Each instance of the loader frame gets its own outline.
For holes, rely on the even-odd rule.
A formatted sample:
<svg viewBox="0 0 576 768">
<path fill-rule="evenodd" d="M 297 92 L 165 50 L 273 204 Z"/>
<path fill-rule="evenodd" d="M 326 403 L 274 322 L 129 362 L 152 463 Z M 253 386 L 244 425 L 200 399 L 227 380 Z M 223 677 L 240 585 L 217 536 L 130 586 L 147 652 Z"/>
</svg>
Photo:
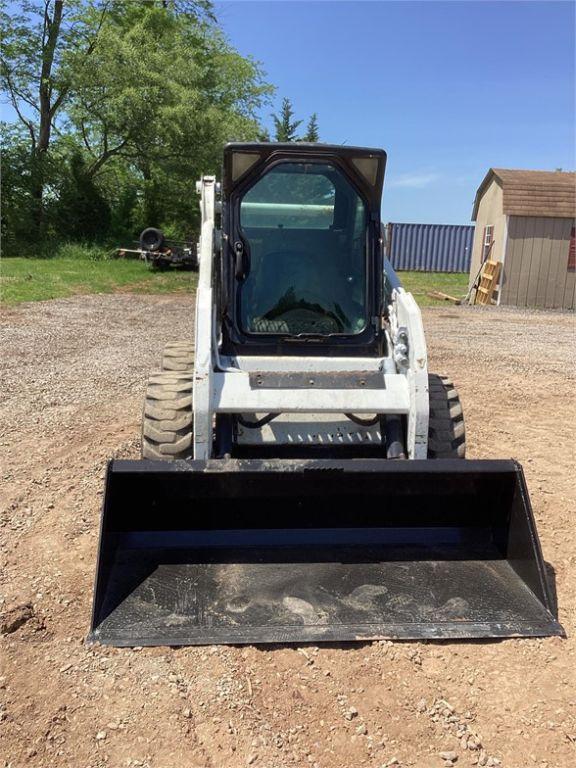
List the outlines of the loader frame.
<svg viewBox="0 0 576 768">
<path fill-rule="evenodd" d="M 399 415 L 406 419 L 406 450 L 408 459 L 426 459 L 428 443 L 428 378 L 426 345 L 420 311 L 412 295 L 402 288 L 390 264 L 384 259 L 384 279 L 391 289 L 386 314 L 388 321 L 383 328 L 386 339 L 386 354 L 377 356 L 350 357 L 324 356 L 317 354 L 287 355 L 221 354 L 222 329 L 214 301 L 215 258 L 218 252 L 217 244 L 228 236 L 217 227 L 217 215 L 221 213 L 220 186 L 214 176 L 203 176 L 196 186 L 200 196 L 201 226 L 198 248 L 199 270 L 196 309 L 196 342 L 193 397 L 194 423 L 194 460 L 207 460 L 213 457 L 213 427 L 216 414 L 270 413 L 299 414 L 366 414 Z M 290 374 L 334 374 L 334 386 L 300 388 L 292 386 L 254 387 L 254 375 L 267 372 Z M 378 375 L 382 384 L 376 388 L 346 385 L 346 376 L 358 379 L 358 372 Z"/>
</svg>

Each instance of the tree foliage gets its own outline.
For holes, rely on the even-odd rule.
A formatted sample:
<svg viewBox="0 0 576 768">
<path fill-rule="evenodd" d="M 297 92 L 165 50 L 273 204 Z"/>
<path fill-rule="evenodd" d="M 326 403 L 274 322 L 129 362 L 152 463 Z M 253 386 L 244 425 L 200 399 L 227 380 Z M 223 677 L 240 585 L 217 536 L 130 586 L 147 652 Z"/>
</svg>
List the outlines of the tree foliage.
<svg viewBox="0 0 576 768">
<path fill-rule="evenodd" d="M 272 115 L 275 131 L 275 140 L 278 142 L 293 142 L 298 140 L 296 133 L 303 120 L 295 120 L 293 107 L 289 98 L 283 98 L 280 113 Z"/>
<path fill-rule="evenodd" d="M 317 114 L 313 113 L 310 118 L 307 125 L 307 129 L 305 134 L 303 140 L 307 142 L 316 143 L 320 141 L 318 122 Z"/>
<path fill-rule="evenodd" d="M 2 13 L 2 91 L 15 117 L 5 128 L 3 146 L 4 189 L 3 202 L 5 243 L 33 247 L 54 237 L 95 239 L 134 236 L 143 225 L 161 225 L 174 235 L 190 235 L 198 217 L 193 184 L 200 173 L 216 172 L 220 166 L 222 146 L 227 140 L 252 140 L 262 136 L 257 114 L 272 92 L 257 63 L 234 50 L 220 32 L 209 2 L 141 0 L 137 3 L 117 3 L 112 0 L 21 0 L 15 13 Z"/>
<path fill-rule="evenodd" d="M 235 51 L 220 30 L 210 0 L 140 0 L 126 3 L 113 0 L 21 0 L 0 13 L 2 31 L 1 74 L 2 93 L 12 119 L 3 125 L 2 158 L 3 169 L 2 232 L 5 253 L 40 253 L 59 240 L 118 242 L 134 238 L 144 226 L 160 226 L 174 237 L 194 237 L 199 215 L 194 183 L 201 173 L 219 173 L 223 144 L 231 140 L 271 140 L 268 133 L 258 118 L 273 92 L 257 62 Z M 311 116 L 302 140 L 297 135 L 303 121 L 295 119 L 291 100 L 284 98 L 279 115 L 272 116 L 277 141 L 318 141 L 317 115 Z"/>
<path fill-rule="evenodd" d="M 301 141 L 314 143 L 319 141 L 319 137 L 318 118 L 316 113 L 312 114 L 307 124 L 306 132 L 300 138 L 297 134 L 298 129 L 303 121 L 295 119 L 294 109 L 290 99 L 284 97 L 279 114 L 271 114 L 275 131 L 275 141 L 280 142 L 294 142 Z"/>
<path fill-rule="evenodd" d="M 54 208 L 54 223 L 58 232 L 67 239 L 88 241 L 97 239 L 100 232 L 109 232 L 111 220 L 111 212 L 109 204 L 95 182 L 94 176 L 90 173 L 83 154 L 78 150 L 74 150 L 68 161 L 68 172 L 65 176 L 59 190 L 58 198 Z"/>
</svg>

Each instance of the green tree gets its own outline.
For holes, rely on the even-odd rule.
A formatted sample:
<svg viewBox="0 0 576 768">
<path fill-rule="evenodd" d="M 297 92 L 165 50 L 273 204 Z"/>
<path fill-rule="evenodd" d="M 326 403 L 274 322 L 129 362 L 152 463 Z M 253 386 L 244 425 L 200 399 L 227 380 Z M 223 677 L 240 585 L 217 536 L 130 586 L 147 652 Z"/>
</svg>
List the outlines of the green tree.
<svg viewBox="0 0 576 768">
<path fill-rule="evenodd" d="M 219 172 L 223 144 L 230 139 L 257 139 L 260 129 L 256 114 L 272 90 L 263 81 L 258 65 L 235 52 L 213 24 L 201 24 L 188 15 L 167 14 L 164 9 L 153 7 L 143 12 L 138 8 L 108 24 L 102 31 L 102 40 L 90 68 L 77 68 L 73 52 L 67 62 L 71 70 L 77 70 L 76 89 L 69 108 L 69 118 L 89 157 L 88 172 L 104 185 L 113 186 L 119 164 L 129 168 L 140 191 L 140 219 L 144 225 L 165 226 L 173 235 L 184 235 L 197 218 L 197 203 L 192 187 L 200 173 Z"/>
<path fill-rule="evenodd" d="M 307 142 L 316 143 L 320 141 L 318 124 L 317 113 L 313 113 L 310 118 L 308 122 L 306 132 L 303 137 L 303 141 Z"/>
<path fill-rule="evenodd" d="M 289 98 L 283 98 L 281 109 L 279 115 L 275 114 L 272 115 L 275 131 L 275 140 L 278 142 L 292 142 L 299 141 L 296 132 L 303 120 L 294 120 L 294 113 L 292 104 Z"/>
<path fill-rule="evenodd" d="M 44 194 L 50 171 L 47 157 L 53 136 L 71 90 L 73 81 L 63 75 L 61 64 L 63 52 L 71 47 L 77 47 L 77 54 L 85 63 L 94 51 L 101 26 L 106 15 L 109 3 L 100 3 L 92 24 L 78 27 L 79 13 L 82 7 L 81 0 L 44 0 L 21 0 L 14 15 L 3 11 L 0 18 L 3 40 L 1 59 L 1 81 L 2 90 L 28 136 L 31 207 L 31 226 L 37 238 L 41 235 L 44 222 Z"/>
<path fill-rule="evenodd" d="M 69 160 L 69 171 L 59 191 L 57 202 L 55 206 L 54 217 L 55 224 L 60 235 L 68 239 L 90 241 L 105 238 L 109 230 L 111 219 L 110 206 L 96 185 L 92 176 L 88 173 L 85 160 L 80 151 L 75 150 Z"/>
<path fill-rule="evenodd" d="M 28 236 L 30 229 L 30 222 L 32 215 L 30 173 L 30 160 L 27 136 L 22 131 L 18 125 L 3 124 L 2 129 L 1 146 L 2 182 L 2 205 L 1 230 L 3 253 L 10 251 L 14 252 L 20 242 Z"/>
<path fill-rule="evenodd" d="M 22 130 L 10 129 L 6 159 L 18 169 L 25 166 L 27 181 L 19 185 L 18 193 L 25 202 L 34 225 L 27 233 L 30 241 L 48 233 L 48 227 L 64 228 L 58 196 L 65 198 L 81 176 L 106 201 L 110 209 L 112 231 L 121 231 L 120 219 L 131 200 L 133 207 L 129 218 L 135 227 L 149 223 L 148 217 L 177 231 L 188 230 L 196 215 L 197 203 L 192 189 L 199 172 L 216 172 L 220 167 L 222 143 L 230 139 L 255 140 L 261 131 L 256 115 L 273 90 L 264 81 L 258 63 L 239 55 L 228 43 L 216 25 L 208 0 L 143 0 L 137 3 L 115 3 L 110 0 L 22 0 L 15 14 L 3 14 L 3 89 Z"/>
</svg>

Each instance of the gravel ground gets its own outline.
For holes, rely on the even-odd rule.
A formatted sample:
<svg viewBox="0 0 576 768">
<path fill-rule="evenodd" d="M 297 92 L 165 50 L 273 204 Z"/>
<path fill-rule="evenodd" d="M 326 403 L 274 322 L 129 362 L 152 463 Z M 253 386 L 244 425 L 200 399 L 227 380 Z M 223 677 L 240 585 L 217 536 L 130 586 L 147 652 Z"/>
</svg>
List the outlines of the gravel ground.
<svg viewBox="0 0 576 768">
<path fill-rule="evenodd" d="M 137 456 L 143 386 L 148 370 L 157 365 L 164 342 L 190 335 L 193 311 L 190 297 L 109 295 L 80 297 L 26 305 L 4 311 L 1 371 L 0 444 L 2 451 L 1 589 L 0 766 L 91 768 L 235 768 L 248 765 L 257 768 L 371 766 L 483 766 L 565 768 L 576 763 L 576 600 L 574 509 L 574 316 L 568 314 L 454 307 L 424 310 L 432 371 L 451 374 L 460 389 L 467 419 L 469 457 L 516 457 L 524 464 L 545 556 L 554 568 L 562 621 L 569 638 L 448 643 L 382 642 L 322 647 L 225 647 L 125 650 L 86 646 L 104 465 L 110 456 Z"/>
</svg>

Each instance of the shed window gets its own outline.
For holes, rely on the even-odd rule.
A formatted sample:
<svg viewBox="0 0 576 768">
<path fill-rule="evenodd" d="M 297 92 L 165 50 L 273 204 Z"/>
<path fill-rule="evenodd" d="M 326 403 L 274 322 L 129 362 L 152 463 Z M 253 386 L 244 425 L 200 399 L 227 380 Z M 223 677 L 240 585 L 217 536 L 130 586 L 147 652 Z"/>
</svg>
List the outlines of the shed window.
<svg viewBox="0 0 576 768">
<path fill-rule="evenodd" d="M 568 271 L 576 271 L 576 228 L 574 225 L 571 230 L 571 231 L 568 260 Z"/>
<path fill-rule="evenodd" d="M 484 229 L 483 243 L 482 258 L 482 262 L 486 261 L 489 257 L 492 246 L 493 240 L 493 225 L 487 225 Z"/>
</svg>

